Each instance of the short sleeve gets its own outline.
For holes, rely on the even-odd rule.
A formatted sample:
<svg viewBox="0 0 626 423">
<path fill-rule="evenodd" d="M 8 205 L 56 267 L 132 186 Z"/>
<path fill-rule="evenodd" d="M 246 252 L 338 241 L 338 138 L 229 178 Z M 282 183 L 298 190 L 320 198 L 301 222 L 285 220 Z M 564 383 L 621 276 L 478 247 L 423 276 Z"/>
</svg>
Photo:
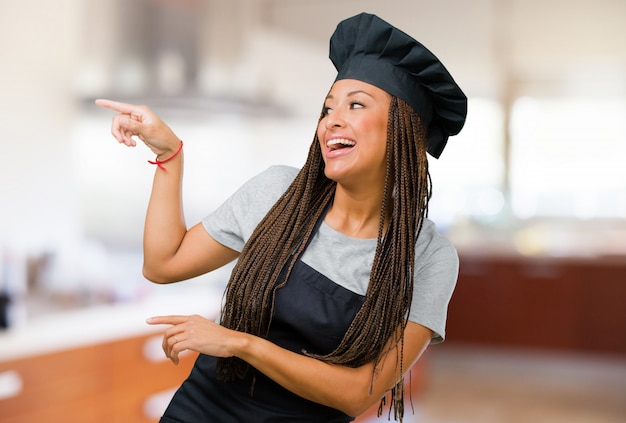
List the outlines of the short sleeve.
<svg viewBox="0 0 626 423">
<path fill-rule="evenodd" d="M 445 332 L 448 306 L 457 282 L 459 267 L 459 258 L 456 250 L 450 241 L 437 232 L 431 220 L 425 220 L 416 248 L 416 256 L 413 299 L 409 315 L 409 320 L 427 327 L 433 331 L 433 337 L 430 343 L 441 343 L 445 338 Z"/>
<path fill-rule="evenodd" d="M 209 234 L 218 242 L 237 251 L 241 251 L 254 230 L 258 224 L 293 181 L 298 172 L 296 168 L 285 166 L 272 166 L 248 181 L 212 213 L 202 219 L 202 224 Z"/>
</svg>

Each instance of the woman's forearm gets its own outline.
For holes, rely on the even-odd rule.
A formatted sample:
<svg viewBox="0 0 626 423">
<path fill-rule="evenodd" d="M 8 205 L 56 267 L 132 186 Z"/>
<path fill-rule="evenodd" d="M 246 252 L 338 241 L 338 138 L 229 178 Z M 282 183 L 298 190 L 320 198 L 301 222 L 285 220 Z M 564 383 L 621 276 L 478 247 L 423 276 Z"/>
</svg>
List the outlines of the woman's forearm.
<svg viewBox="0 0 626 423">
<path fill-rule="evenodd" d="M 330 364 L 286 350 L 266 340 L 242 333 L 241 340 L 235 343 L 233 353 L 269 377 L 282 386 L 298 395 L 315 402 L 338 409 L 351 416 L 358 416 L 380 400 L 397 382 L 401 378 L 397 345 L 390 344 L 389 350 L 381 359 L 374 370 L 372 362 L 356 368 Z M 405 372 L 411 369 L 430 343 L 433 331 L 417 323 L 409 322 L 404 330 L 404 343 L 402 356 L 403 364 L 402 368 Z"/>
<path fill-rule="evenodd" d="M 269 341 L 253 335 L 229 329 L 198 315 L 189 316 L 174 315 L 170 316 L 156 316 L 148 319 L 148 323 L 154 325 L 166 324 L 172 326 L 164 332 L 163 346 L 166 356 L 176 364 L 181 351 L 190 350 L 217 357 L 239 357 L 277 383 L 292 392 L 304 398 L 342 411 L 350 416 L 357 416 L 377 402 L 400 378 L 397 349 L 391 341 L 389 352 L 382 357 L 374 371 L 373 362 L 356 368 L 331 364 L 287 350 Z M 404 330 L 403 363 L 402 369 L 409 370 L 427 347 L 432 335 L 430 329 L 416 323 L 409 322 Z"/>
<path fill-rule="evenodd" d="M 237 351 L 236 356 L 244 360 L 280 385 L 292 392 L 304 398 L 342 411 L 351 416 L 357 416 L 369 408 L 372 404 L 376 403 L 393 384 L 386 386 L 382 386 L 385 382 L 381 380 L 375 382 L 376 386 L 370 392 L 370 386 L 372 382 L 372 364 L 368 364 L 358 368 L 329 364 L 316 359 L 298 354 L 282 348 L 264 339 L 244 334 L 244 339 Z"/>
<path fill-rule="evenodd" d="M 181 244 L 187 230 L 182 205 L 182 187 L 184 154 L 182 150 L 172 159 L 161 167 L 156 168 L 150 198 L 147 209 L 144 230 L 143 244 L 144 252 L 144 275 L 149 279 L 158 282 L 166 282 L 167 276 L 163 274 L 169 260 L 173 258 Z"/>
</svg>

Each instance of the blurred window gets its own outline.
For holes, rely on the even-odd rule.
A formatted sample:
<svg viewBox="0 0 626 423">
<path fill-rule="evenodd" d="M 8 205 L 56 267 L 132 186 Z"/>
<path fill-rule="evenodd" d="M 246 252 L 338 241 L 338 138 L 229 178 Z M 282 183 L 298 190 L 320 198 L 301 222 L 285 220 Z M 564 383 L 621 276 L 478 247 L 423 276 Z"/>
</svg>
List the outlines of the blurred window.
<svg viewBox="0 0 626 423">
<path fill-rule="evenodd" d="M 430 158 L 430 167 L 433 180 L 433 198 L 430 204 L 430 215 L 441 225 L 451 224 L 458 220 L 469 219 L 488 224 L 509 216 L 510 209 L 513 218 L 526 219 L 541 217 L 554 217 L 580 219 L 624 218 L 626 211 L 626 100 L 605 98 L 540 98 L 522 97 L 515 102 L 511 111 L 511 157 L 508 171 L 510 183 L 510 205 L 506 204 L 503 111 L 498 102 L 486 99 L 470 99 L 467 124 L 460 134 L 449 139 L 449 144 L 439 160 Z"/>
<path fill-rule="evenodd" d="M 459 135 L 449 138 L 447 146 L 440 159 L 428 158 L 433 184 L 433 197 L 430 203 L 430 215 L 440 225 L 452 224 L 455 220 L 469 218 L 487 223 L 499 218 L 505 209 L 505 201 L 503 191 L 504 178 L 503 131 L 503 110 L 499 103 L 493 100 L 478 98 L 470 98 L 468 104 L 468 116 L 465 126 Z"/>
<path fill-rule="evenodd" d="M 514 215 L 519 218 L 542 217 L 565 217 L 581 219 L 608 218 L 623 218 L 626 214 L 626 99 L 591 98 L 579 99 L 542 99 L 525 97 L 517 100 L 514 105 L 511 118 L 511 203 Z"/>
</svg>

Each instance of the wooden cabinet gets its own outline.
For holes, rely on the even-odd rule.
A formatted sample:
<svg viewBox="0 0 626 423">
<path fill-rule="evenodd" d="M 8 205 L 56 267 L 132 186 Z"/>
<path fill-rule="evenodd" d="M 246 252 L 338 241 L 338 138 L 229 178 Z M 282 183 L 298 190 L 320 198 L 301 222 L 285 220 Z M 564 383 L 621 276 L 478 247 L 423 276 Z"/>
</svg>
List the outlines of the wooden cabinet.
<svg viewBox="0 0 626 423">
<path fill-rule="evenodd" d="M 21 390 L 15 395 L 4 398 L 0 395 L 0 423 L 11 423 L 43 422 L 52 423 L 158 423 L 158 416 L 152 416 L 146 409 L 151 397 L 160 393 L 175 389 L 182 383 L 190 371 L 197 354 L 184 354 L 178 366 L 164 360 L 152 361 L 145 352 L 156 345 L 154 334 L 21 359 L 0 362 L 0 374 L 11 374 L 19 379 Z M 425 356 L 413 368 L 405 383 L 408 404 L 410 394 L 416 395 L 423 389 Z M 378 403 L 357 420 L 363 421 L 376 415 Z M 384 413 L 389 411 L 387 406 Z"/>
<path fill-rule="evenodd" d="M 449 308 L 447 331 L 448 343 L 460 342 L 486 345 L 540 348 L 611 354 L 626 354 L 626 258 L 615 257 L 611 258 L 584 259 L 538 257 L 534 258 L 461 255 L 460 273 L 458 283 Z"/>
<path fill-rule="evenodd" d="M 151 396 L 177 387 L 187 376 L 195 360 L 196 354 L 185 354 L 177 367 L 168 360 L 150 360 L 150 349 L 160 344 L 160 335 L 146 335 L 73 349 L 65 351 L 0 362 L 0 375 L 10 375 L 18 392 L 0 397 L 0 421 L 4 423 L 47 422 L 64 422 L 97 423 L 102 422 L 131 423 L 151 423 L 159 420 L 146 412 L 147 402 Z"/>
</svg>

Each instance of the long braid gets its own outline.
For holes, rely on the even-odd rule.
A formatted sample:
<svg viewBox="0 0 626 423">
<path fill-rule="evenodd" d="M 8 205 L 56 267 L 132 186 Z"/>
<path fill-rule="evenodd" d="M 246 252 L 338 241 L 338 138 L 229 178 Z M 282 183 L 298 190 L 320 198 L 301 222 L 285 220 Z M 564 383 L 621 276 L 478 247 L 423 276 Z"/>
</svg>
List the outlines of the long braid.
<svg viewBox="0 0 626 423">
<path fill-rule="evenodd" d="M 291 271 L 291 265 L 284 280 L 277 283 L 281 270 L 292 255 L 299 256 L 304 248 L 318 219 L 334 193 L 335 183 L 325 177 L 320 147 L 315 135 L 305 164 L 291 185 L 260 222 L 245 245 L 231 275 L 225 294 L 225 299 L 221 317 L 221 324 L 229 328 L 263 337 L 267 335 L 273 309 L 274 292 L 283 285 Z M 219 378 L 225 380 L 244 377 L 248 368 L 248 364 L 237 358 L 218 359 L 217 370 Z"/>
<path fill-rule="evenodd" d="M 387 352 L 386 347 L 390 340 L 392 348 L 397 344 L 399 382 L 392 391 L 391 399 L 395 418 L 403 419 L 403 330 L 406 325 L 412 299 L 416 241 L 427 213 L 431 190 L 431 185 L 426 154 L 426 135 L 419 116 L 403 101 L 393 96 L 390 108 L 387 139 L 387 170 L 377 245 L 365 300 L 337 348 L 328 355 L 307 354 L 330 363 L 357 367 L 373 361 L 377 364 Z M 260 223 L 245 246 L 228 284 L 221 321 L 224 326 L 264 337 L 269 329 L 275 289 L 285 283 L 294 261 L 303 251 L 317 221 L 334 195 L 336 184 L 325 177 L 318 139 L 315 135 L 306 163 L 291 185 Z M 218 376 L 225 380 L 244 376 L 248 367 L 246 363 L 236 358 L 218 360 Z M 285 280 L 277 281 L 282 268 L 290 262 Z M 383 231 L 385 220 L 391 205 L 391 217 L 387 231 Z"/>
</svg>

